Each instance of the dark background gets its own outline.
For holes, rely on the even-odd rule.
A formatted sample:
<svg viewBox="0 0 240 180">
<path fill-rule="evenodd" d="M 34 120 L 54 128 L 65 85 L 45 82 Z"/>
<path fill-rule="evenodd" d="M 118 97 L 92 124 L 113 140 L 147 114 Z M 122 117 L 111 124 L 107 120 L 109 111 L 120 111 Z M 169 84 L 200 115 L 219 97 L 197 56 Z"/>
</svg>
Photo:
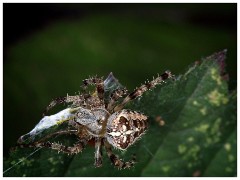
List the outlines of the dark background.
<svg viewBox="0 0 240 180">
<path fill-rule="evenodd" d="M 107 76 L 109 72 L 113 72 L 120 82 L 131 90 L 147 79 L 168 69 L 177 75 L 183 73 L 191 63 L 220 50 L 228 49 L 227 60 L 227 70 L 229 74 L 229 87 L 231 91 L 236 88 L 237 80 L 236 76 L 237 72 L 237 4 L 104 4 L 25 4 L 3 3 L 3 45 L 4 49 L 3 74 L 3 101 L 4 157 L 8 155 L 9 148 L 15 144 L 18 137 L 30 131 L 41 118 L 42 112 L 52 98 L 77 92 L 83 79 L 91 75 Z"/>
</svg>

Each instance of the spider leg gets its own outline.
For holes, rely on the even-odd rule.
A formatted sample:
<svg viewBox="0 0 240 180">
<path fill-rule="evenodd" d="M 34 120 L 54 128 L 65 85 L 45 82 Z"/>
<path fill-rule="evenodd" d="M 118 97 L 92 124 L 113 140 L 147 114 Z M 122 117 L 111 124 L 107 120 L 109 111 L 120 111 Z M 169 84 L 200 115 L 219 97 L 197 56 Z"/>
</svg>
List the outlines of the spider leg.
<svg viewBox="0 0 240 180">
<path fill-rule="evenodd" d="M 85 99 L 83 95 L 79 95 L 71 96 L 67 95 L 66 97 L 60 97 L 56 98 L 50 102 L 50 103 L 45 110 L 42 115 L 44 117 L 48 111 L 54 107 L 55 106 L 59 104 L 66 103 L 74 102 L 75 104 L 79 104 L 85 101 Z"/>
<path fill-rule="evenodd" d="M 87 140 L 85 139 L 82 140 L 72 146 L 65 146 L 61 144 L 53 142 L 54 143 L 47 141 L 46 140 L 54 136 L 68 134 L 76 134 L 77 130 L 69 130 L 65 131 L 60 131 L 50 134 L 46 136 L 40 140 L 36 142 L 29 144 L 20 144 L 16 147 L 25 148 L 30 147 L 28 148 L 37 147 L 44 147 L 49 148 L 55 150 L 56 150 L 59 152 L 61 152 L 69 154 L 76 154 L 82 151 L 84 147 L 87 143 Z"/>
<path fill-rule="evenodd" d="M 145 92 L 150 89 L 155 87 L 155 86 L 159 84 L 165 80 L 172 77 L 172 75 L 170 71 L 164 71 L 166 72 L 149 82 L 147 82 L 134 90 L 134 91 L 124 98 L 124 99 L 121 104 L 118 105 L 114 108 L 114 112 L 121 110 L 124 106 L 126 104 L 130 101 L 135 99 L 140 96 Z"/>
<path fill-rule="evenodd" d="M 133 158 L 129 161 L 125 162 L 120 159 L 114 154 L 113 153 L 111 147 L 111 146 L 105 139 L 104 143 L 105 149 L 106 147 L 107 154 L 113 165 L 120 169 L 130 168 L 131 167 L 135 164 L 136 160 L 135 155 L 133 155 Z"/>
<path fill-rule="evenodd" d="M 114 107 L 115 102 L 121 97 L 127 93 L 127 89 L 117 89 L 114 91 L 113 92 L 110 97 L 110 100 L 107 106 L 107 109 L 110 113 Z"/>
<path fill-rule="evenodd" d="M 45 110 L 42 115 L 44 117 L 47 112 L 51 109 L 58 104 L 62 104 L 64 101 L 65 103 L 66 97 L 58 97 L 56 98 L 50 102 L 46 109 Z"/>
<path fill-rule="evenodd" d="M 102 138 L 95 138 L 95 166 L 97 167 L 101 167 L 102 165 Z"/>
<path fill-rule="evenodd" d="M 82 86 L 84 90 L 88 85 L 96 85 L 96 89 L 98 96 L 100 100 L 100 101 L 104 102 L 104 82 L 102 78 L 93 77 L 88 79 L 83 80 L 83 86 Z"/>
<path fill-rule="evenodd" d="M 52 143 L 48 141 L 46 142 L 39 142 L 32 144 L 26 145 L 22 145 L 19 147 L 42 147 L 49 148 L 54 150 L 58 150 L 56 151 L 66 153 L 70 155 L 76 154 L 82 151 L 86 144 L 86 142 L 84 142 L 80 141 L 72 146 L 67 146 L 57 143 L 54 142 Z"/>
</svg>

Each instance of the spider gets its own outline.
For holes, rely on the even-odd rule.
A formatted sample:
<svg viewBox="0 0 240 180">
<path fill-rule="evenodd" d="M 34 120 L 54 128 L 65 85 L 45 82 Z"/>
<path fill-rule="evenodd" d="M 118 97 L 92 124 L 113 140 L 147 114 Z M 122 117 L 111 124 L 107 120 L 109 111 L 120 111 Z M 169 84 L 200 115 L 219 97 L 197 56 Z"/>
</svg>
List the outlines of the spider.
<svg viewBox="0 0 240 180">
<path fill-rule="evenodd" d="M 130 161 L 125 162 L 113 153 L 112 147 L 122 150 L 125 150 L 140 138 L 145 132 L 148 126 L 147 123 L 148 117 L 142 113 L 126 109 L 123 109 L 127 103 L 143 95 L 143 93 L 161 83 L 165 80 L 172 77 L 171 72 L 166 70 L 164 73 L 151 81 L 146 82 L 132 92 L 128 94 L 127 89 L 122 87 L 116 78 L 115 78 L 111 72 L 105 82 L 102 78 L 94 77 L 83 80 L 83 84 L 82 86 L 83 92 L 78 95 L 71 96 L 59 97 L 50 102 L 43 114 L 43 116 L 52 108 L 58 104 L 67 103 L 71 103 L 70 106 L 73 110 L 74 117 L 68 121 L 68 129 L 49 134 L 37 141 L 30 144 L 23 144 L 20 136 L 18 143 L 20 147 L 44 147 L 48 148 L 72 155 L 81 152 L 90 140 L 95 140 L 95 167 L 102 167 L 102 146 L 104 146 L 106 150 L 108 158 L 110 159 L 113 165 L 120 169 L 131 168 L 136 162 L 135 154 Z M 68 134 L 75 135 L 80 140 L 72 146 L 67 146 L 54 142 L 48 141 L 51 137 Z M 94 86 L 94 92 L 92 93 L 86 91 L 89 86 Z M 113 86 L 117 84 L 117 88 Z"/>
</svg>

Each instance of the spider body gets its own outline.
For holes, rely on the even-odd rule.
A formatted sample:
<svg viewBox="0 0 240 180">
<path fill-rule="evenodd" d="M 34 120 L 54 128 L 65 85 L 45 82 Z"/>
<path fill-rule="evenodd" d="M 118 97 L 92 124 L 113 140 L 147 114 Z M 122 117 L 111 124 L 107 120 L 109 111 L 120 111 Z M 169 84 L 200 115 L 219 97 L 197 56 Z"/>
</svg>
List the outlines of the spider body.
<svg viewBox="0 0 240 180">
<path fill-rule="evenodd" d="M 113 165 L 120 169 L 129 168 L 135 163 L 135 156 L 132 160 L 125 162 L 118 158 L 112 151 L 112 147 L 122 150 L 126 150 L 130 146 L 140 139 L 147 129 L 147 116 L 139 112 L 128 110 L 123 108 L 128 102 L 135 99 L 143 94 L 143 93 L 161 83 L 166 79 L 173 77 L 170 72 L 166 71 L 165 73 L 149 82 L 147 82 L 134 90 L 131 94 L 127 94 L 127 90 L 120 85 L 115 77 L 111 73 L 105 81 L 101 78 L 96 77 L 83 80 L 83 88 L 84 92 L 78 95 L 72 96 L 60 97 L 53 100 L 48 106 L 43 115 L 53 107 L 58 104 L 65 103 L 70 103 L 72 118 L 67 121 L 68 125 L 68 129 L 55 132 L 46 136 L 35 142 L 28 144 L 24 144 L 21 136 L 18 141 L 20 147 L 44 147 L 53 149 L 68 154 L 76 154 L 82 151 L 89 141 L 95 139 L 95 166 L 98 167 L 102 166 L 102 146 L 105 146 L 107 154 Z M 68 135 L 73 134 L 77 136 L 79 140 L 77 143 L 72 146 L 67 146 L 57 143 L 48 141 L 52 137 L 62 135 Z M 86 92 L 88 86 L 93 85 L 95 86 L 95 90 L 92 94 Z"/>
<path fill-rule="evenodd" d="M 141 137 L 147 128 L 147 116 L 143 115 L 143 114 L 132 111 L 126 110 L 122 110 L 111 115 L 108 120 L 107 127 L 107 132 L 106 136 L 107 140 L 112 146 L 117 148 L 118 149 L 124 150 L 128 148 L 131 145 L 138 139 Z"/>
</svg>

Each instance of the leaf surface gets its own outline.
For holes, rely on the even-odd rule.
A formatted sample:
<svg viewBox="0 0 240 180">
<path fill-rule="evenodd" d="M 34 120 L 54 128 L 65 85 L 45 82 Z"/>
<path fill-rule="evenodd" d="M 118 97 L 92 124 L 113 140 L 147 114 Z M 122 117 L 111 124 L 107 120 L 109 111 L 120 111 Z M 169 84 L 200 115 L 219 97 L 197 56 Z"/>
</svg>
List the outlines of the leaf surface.
<svg viewBox="0 0 240 180">
<path fill-rule="evenodd" d="M 142 138 L 126 151 L 113 151 L 125 160 L 129 160 L 134 152 L 138 161 L 134 168 L 123 170 L 118 170 L 111 164 L 104 150 L 103 157 L 103 168 L 94 168 L 94 146 L 89 145 L 80 153 L 74 156 L 69 156 L 47 149 L 41 149 L 31 155 L 34 149 L 20 149 L 11 153 L 10 158 L 4 161 L 4 176 L 236 176 L 237 157 L 236 150 L 236 138 L 237 110 L 236 91 L 228 92 L 228 85 L 223 75 L 222 64 L 226 52 L 222 51 L 200 61 L 196 62 L 187 69 L 185 73 L 177 76 L 175 80 L 168 80 L 165 84 L 157 86 L 154 90 L 145 93 L 142 97 L 129 104 L 127 108 L 140 111 L 149 116 L 149 129 Z"/>
</svg>

